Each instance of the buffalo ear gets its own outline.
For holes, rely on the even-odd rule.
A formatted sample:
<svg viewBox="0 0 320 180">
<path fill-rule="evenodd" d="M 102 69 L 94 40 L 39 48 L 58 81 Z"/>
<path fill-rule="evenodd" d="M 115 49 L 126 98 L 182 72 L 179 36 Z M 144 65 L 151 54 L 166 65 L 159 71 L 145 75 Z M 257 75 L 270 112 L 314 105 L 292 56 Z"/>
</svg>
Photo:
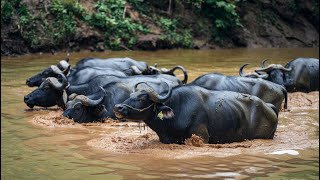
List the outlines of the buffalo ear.
<svg viewBox="0 0 320 180">
<path fill-rule="evenodd" d="M 159 113 L 158 114 L 158 118 L 162 119 L 160 120 L 165 119 L 170 119 L 174 117 L 175 116 L 173 110 L 169 107 L 162 104 L 158 104 L 158 108 L 157 108 Z"/>
</svg>

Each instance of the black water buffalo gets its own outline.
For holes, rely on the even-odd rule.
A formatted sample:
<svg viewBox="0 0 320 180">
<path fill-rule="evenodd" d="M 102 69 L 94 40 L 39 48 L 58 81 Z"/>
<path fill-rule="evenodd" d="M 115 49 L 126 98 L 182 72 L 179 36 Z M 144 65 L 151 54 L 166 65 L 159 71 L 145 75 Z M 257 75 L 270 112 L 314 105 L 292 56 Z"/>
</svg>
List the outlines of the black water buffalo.
<svg viewBox="0 0 320 180">
<path fill-rule="evenodd" d="M 68 62 L 69 61 L 67 58 L 66 60 L 62 60 L 56 65 L 52 65 L 41 72 L 31 77 L 26 80 L 26 83 L 29 87 L 40 86 L 43 81 L 44 80 L 49 77 L 54 77 L 58 76 L 58 74 L 62 73 L 67 76 L 69 74 L 71 66 L 70 65 Z"/>
<path fill-rule="evenodd" d="M 67 103 L 66 108 L 63 114 L 64 116 L 74 120 L 76 122 L 82 123 L 87 122 L 92 122 L 100 120 L 104 118 L 115 118 L 114 111 L 113 113 L 113 108 L 116 104 L 120 103 L 129 98 L 132 89 L 129 89 L 125 84 L 121 83 L 110 83 L 103 87 L 99 91 L 87 96 L 83 95 L 71 94 Z"/>
<path fill-rule="evenodd" d="M 197 86 L 187 85 L 177 87 L 173 89 L 169 88 L 168 93 L 164 95 L 160 95 L 154 91 L 151 87 L 145 84 L 138 84 L 135 92 L 131 94 L 129 98 L 122 103 L 115 106 L 114 110 L 117 117 L 133 121 L 139 121 L 143 120 L 150 128 L 156 132 L 159 138 L 162 143 L 174 143 L 181 144 L 193 134 L 201 136 L 205 143 L 226 143 L 258 138 L 265 139 L 272 139 L 276 130 L 278 121 L 276 108 L 272 104 L 266 103 L 257 97 L 240 93 L 228 91 L 213 91 Z"/>
<path fill-rule="evenodd" d="M 67 90 L 73 93 L 82 94 L 87 94 L 91 92 L 97 91 L 99 88 L 99 86 L 103 86 L 110 83 L 115 82 L 120 82 L 124 83 L 129 87 L 134 87 L 135 84 L 139 82 L 143 82 L 145 81 L 151 84 L 153 88 L 157 88 L 158 92 L 162 92 L 166 90 L 166 86 L 162 85 L 163 86 L 157 86 L 163 82 L 167 82 L 170 86 L 174 87 L 180 85 L 182 85 L 182 82 L 176 77 L 169 75 L 164 74 L 160 74 L 158 75 L 141 75 L 122 77 L 106 75 L 100 75 L 95 77 L 88 81 L 88 83 L 84 83 L 75 85 L 70 85 Z"/>
<path fill-rule="evenodd" d="M 91 67 L 83 67 L 73 71 L 67 76 L 68 82 L 72 85 L 80 84 L 88 82 L 88 81 L 97 76 L 102 75 L 114 75 L 120 77 L 125 77 L 128 75 L 123 72 L 109 68 Z"/>
<path fill-rule="evenodd" d="M 123 76 L 121 77 L 132 75 L 148 75 L 167 74 L 175 76 L 174 71 L 178 69 L 182 70 L 185 78 L 181 81 L 184 85 L 187 81 L 188 77 L 187 72 L 182 66 L 176 66 L 170 70 L 163 68 L 160 70 L 153 66 L 147 66 L 145 62 L 140 61 L 136 61 L 132 59 L 128 58 L 112 58 L 104 60 L 95 58 L 89 58 L 83 59 L 79 61 L 76 67 L 72 68 L 68 62 L 68 57 L 67 60 L 62 60 L 56 65 L 52 65 L 41 72 L 26 80 L 26 84 L 31 87 L 36 86 L 40 86 L 43 80 L 49 77 L 57 77 L 61 73 L 66 75 L 70 84 L 78 84 L 87 82 L 90 79 L 98 75 L 110 75 Z M 140 69 L 144 67 L 146 69 Z"/>
<path fill-rule="evenodd" d="M 254 71 L 258 73 L 264 72 L 268 74 L 268 77 L 264 79 L 282 85 L 286 88 L 288 92 L 304 92 L 319 91 L 319 59 L 311 58 L 300 58 L 293 60 L 286 64 L 284 68 L 281 64 L 270 64 L 269 66 L 265 67 L 264 63 L 267 61 L 263 61 L 261 68 Z"/>
<path fill-rule="evenodd" d="M 148 66 L 146 62 L 141 61 L 137 61 L 130 58 L 110 58 L 106 59 L 92 58 L 86 58 L 81 60 L 77 63 L 75 67 L 76 69 L 86 67 L 95 67 L 110 68 L 121 71 L 125 73 L 129 76 L 136 75 L 151 75 L 164 74 L 168 74 L 174 76 L 175 76 L 174 71 L 178 69 L 182 71 L 184 75 L 184 80 L 183 78 L 182 83 L 186 85 L 188 77 L 186 69 L 181 66 L 176 66 L 169 70 L 170 69 L 163 68 L 159 69 L 154 66 Z"/>
<path fill-rule="evenodd" d="M 35 106 L 47 107 L 51 107 L 57 105 L 60 107 L 64 108 L 67 101 L 67 95 L 66 90 L 65 90 L 68 84 L 66 77 L 62 74 L 59 74 L 57 78 L 55 77 L 49 77 L 44 80 L 39 87 L 24 97 L 24 101 L 27 105 L 28 107 L 32 108 Z"/>
<path fill-rule="evenodd" d="M 174 87 L 182 84 L 182 82 L 176 77 L 169 75 L 164 74 L 144 76 L 142 75 L 123 77 L 114 76 L 106 75 L 100 75 L 93 78 L 88 81 L 89 82 L 77 85 L 70 85 L 67 80 L 67 79 L 63 74 L 59 74 L 59 78 L 51 77 L 47 78 L 39 87 L 24 97 L 24 102 L 31 108 L 34 106 L 49 107 L 57 105 L 64 108 L 67 100 L 67 96 L 73 93 L 81 95 L 88 95 L 92 94 L 97 91 L 100 90 L 100 86 L 104 86 L 110 83 L 114 83 L 116 82 L 121 83 L 125 83 L 129 88 L 133 88 L 136 83 L 143 82 L 148 82 L 152 87 L 157 89 L 158 92 L 162 92 L 167 90 L 163 82 L 167 82 L 170 86 Z"/>
<path fill-rule="evenodd" d="M 193 85 L 197 85 L 205 88 L 210 90 L 225 91 L 231 91 L 243 93 L 252 95 L 256 96 L 260 98 L 264 101 L 272 104 L 276 107 L 278 111 L 281 109 L 281 105 L 284 99 L 285 100 L 284 105 L 284 109 L 287 109 L 287 92 L 284 87 L 274 83 L 258 78 L 259 79 L 254 78 L 250 78 L 234 76 L 226 76 L 222 74 L 214 73 L 206 74 L 201 76 L 197 78 L 189 84 Z"/>
<path fill-rule="evenodd" d="M 110 58 L 106 59 L 94 58 L 86 58 L 79 60 L 76 64 L 74 68 L 77 69 L 85 67 L 95 67 L 106 68 L 110 68 L 124 72 L 129 76 L 139 74 L 143 73 L 141 72 L 145 70 L 149 67 L 148 66 L 147 63 L 143 61 L 137 61 L 130 58 Z"/>
</svg>

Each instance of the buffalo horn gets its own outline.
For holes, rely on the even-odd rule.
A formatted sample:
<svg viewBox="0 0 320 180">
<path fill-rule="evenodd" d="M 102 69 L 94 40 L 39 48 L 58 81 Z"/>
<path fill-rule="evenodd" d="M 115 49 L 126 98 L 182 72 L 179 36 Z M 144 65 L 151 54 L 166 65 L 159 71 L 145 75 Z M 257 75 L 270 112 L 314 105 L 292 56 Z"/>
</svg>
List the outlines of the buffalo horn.
<svg viewBox="0 0 320 180">
<path fill-rule="evenodd" d="M 162 68 L 161 71 L 162 73 L 167 74 L 174 75 L 174 71 L 178 69 L 179 69 L 183 72 L 184 76 L 184 79 L 182 81 L 183 84 L 186 84 L 188 79 L 188 75 L 186 69 L 184 67 L 180 66 L 176 66 L 174 67 L 170 70 L 166 69 L 167 68 Z"/>
<path fill-rule="evenodd" d="M 168 85 L 168 83 L 164 82 L 166 83 L 169 89 L 168 88 L 168 93 L 164 96 L 159 95 L 154 89 L 144 82 L 141 82 L 135 85 L 135 91 L 140 91 L 144 90 L 145 91 L 149 94 L 150 100 L 154 101 L 152 102 L 162 103 L 166 101 L 171 95 L 172 94 L 172 90 L 171 86 Z"/>
<path fill-rule="evenodd" d="M 64 70 L 68 68 L 70 65 L 66 60 L 61 60 L 59 63 L 59 64 Z"/>
<path fill-rule="evenodd" d="M 269 66 L 255 70 L 255 72 L 261 71 L 268 72 L 274 69 L 279 69 L 285 71 L 291 71 L 291 68 L 286 68 L 279 64 L 270 64 Z"/>
<path fill-rule="evenodd" d="M 52 65 L 50 66 L 51 68 L 54 73 L 59 74 L 63 73 L 56 65 Z"/>
<path fill-rule="evenodd" d="M 243 68 L 248 65 L 249 65 L 249 63 L 245 63 L 247 64 L 244 64 L 240 67 L 239 71 L 239 75 L 243 77 L 244 77 L 248 76 L 243 73 Z"/>
<path fill-rule="evenodd" d="M 69 95 L 68 99 L 71 100 L 72 100 L 77 96 L 79 96 L 75 93 L 71 93 L 73 94 Z"/>
<path fill-rule="evenodd" d="M 136 75 L 139 75 L 143 73 L 136 67 L 138 66 L 131 66 L 131 68 L 134 72 Z"/>
<path fill-rule="evenodd" d="M 104 96 L 101 97 L 97 100 L 93 100 L 84 95 L 79 95 L 74 98 L 80 100 L 83 105 L 88 106 L 95 106 L 99 104 L 104 98 Z"/>
<path fill-rule="evenodd" d="M 62 82 L 60 83 L 58 79 L 54 77 L 48 77 L 47 80 L 55 89 L 60 90 L 64 89 L 67 85 L 67 81 L 66 77 L 62 74 L 60 74 L 62 78 Z"/>
<path fill-rule="evenodd" d="M 265 62 L 269 60 L 270 59 L 263 59 L 262 62 L 262 68 L 266 67 L 265 66 Z"/>
<path fill-rule="evenodd" d="M 258 78 L 267 79 L 269 75 L 267 74 L 259 74 L 255 72 L 251 74 L 247 75 L 243 73 L 243 68 L 248 65 L 249 65 L 249 63 L 245 63 L 247 64 L 243 64 L 240 68 L 239 71 L 239 75 L 242 77 L 247 77 Z"/>
</svg>

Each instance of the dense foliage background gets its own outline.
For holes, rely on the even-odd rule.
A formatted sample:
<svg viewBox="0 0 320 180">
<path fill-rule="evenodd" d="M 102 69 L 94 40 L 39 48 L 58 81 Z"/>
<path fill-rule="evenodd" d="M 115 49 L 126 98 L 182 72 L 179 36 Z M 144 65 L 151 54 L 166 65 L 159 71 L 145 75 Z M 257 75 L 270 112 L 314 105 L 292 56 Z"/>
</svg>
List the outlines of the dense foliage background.
<svg viewBox="0 0 320 180">
<path fill-rule="evenodd" d="M 75 0 L 35 0 L 31 1 L 17 0 L 1 0 L 1 55 L 20 54 L 31 52 L 48 51 L 55 51 L 65 49 L 73 51 L 78 51 L 82 49 L 89 49 L 93 51 L 132 49 L 144 49 L 148 50 L 172 48 L 201 48 L 236 47 L 314 47 L 319 45 L 319 8 L 319 1 L 315 0 L 304 1 L 294 0 L 260 0 L 256 1 L 242 0 L 157 0 L 150 1 L 144 0 L 99 0 L 95 1 Z"/>
</svg>

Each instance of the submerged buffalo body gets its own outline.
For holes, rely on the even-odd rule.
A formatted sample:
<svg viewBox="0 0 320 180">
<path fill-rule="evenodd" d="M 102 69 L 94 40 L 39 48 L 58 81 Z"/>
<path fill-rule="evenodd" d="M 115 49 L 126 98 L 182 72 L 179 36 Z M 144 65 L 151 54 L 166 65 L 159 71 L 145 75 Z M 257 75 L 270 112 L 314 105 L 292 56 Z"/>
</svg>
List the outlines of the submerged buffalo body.
<svg viewBox="0 0 320 180">
<path fill-rule="evenodd" d="M 186 70 L 181 66 L 176 66 L 170 70 L 163 68 L 160 70 L 152 66 L 147 66 L 146 62 L 140 61 L 136 61 L 132 59 L 128 58 L 113 58 L 102 60 L 104 59 L 91 58 L 87 58 L 79 61 L 75 67 L 71 69 L 71 67 L 67 60 L 62 60 L 56 65 L 52 65 L 41 72 L 37 74 L 26 80 L 26 84 L 31 87 L 36 86 L 40 86 L 45 79 L 49 77 L 56 77 L 62 73 L 67 76 L 69 82 L 71 85 L 84 83 L 96 76 L 101 75 L 114 75 L 123 77 L 127 76 L 138 75 L 152 75 L 167 74 L 175 77 L 174 71 L 179 69 L 184 73 L 184 78 L 182 81 L 183 84 L 187 83 L 188 76 Z"/>
<path fill-rule="evenodd" d="M 239 77 L 235 76 L 226 76 L 222 74 L 214 73 L 209 73 L 211 74 L 206 74 L 199 77 L 189 84 L 193 85 L 197 85 L 205 88 L 210 90 L 223 91 L 231 91 L 243 93 L 253 95 L 258 97 L 264 101 L 272 104 L 277 108 L 278 112 L 281 108 L 281 105 L 284 99 L 285 100 L 284 104 L 284 108 L 287 109 L 287 92 L 285 88 L 279 85 L 262 79 L 252 78 Z"/>
<path fill-rule="evenodd" d="M 72 85 L 80 84 L 85 83 L 97 76 L 102 75 L 107 75 L 114 76 L 125 77 L 127 76 L 124 72 L 116 70 L 109 68 L 90 67 L 84 67 L 75 70 L 70 73 L 67 78 L 69 83 Z"/>
<path fill-rule="evenodd" d="M 148 67 L 147 63 L 142 61 L 137 61 L 130 58 L 110 58 L 106 59 L 92 58 L 86 58 L 79 60 L 75 66 L 76 70 L 77 69 L 85 67 L 91 67 L 110 68 L 116 70 L 122 71 L 123 72 L 130 76 L 132 75 L 139 74 L 143 71 Z"/>
<path fill-rule="evenodd" d="M 136 83 L 143 82 L 147 82 L 160 93 L 168 90 L 164 82 L 168 83 L 170 86 L 174 87 L 182 84 L 182 82 L 177 78 L 173 76 L 164 74 L 157 75 L 143 76 L 143 75 L 123 77 L 106 75 L 100 75 L 93 78 L 88 81 L 89 82 L 77 85 L 70 85 L 64 75 L 60 73 L 59 78 L 50 77 L 45 80 L 39 87 L 23 98 L 25 102 L 31 109 L 34 106 L 49 107 L 57 105 L 64 108 L 67 100 L 67 96 L 75 93 L 81 95 L 89 95 L 99 91 L 101 87 L 111 83 L 125 83 L 128 87 L 132 89 Z"/>
<path fill-rule="evenodd" d="M 183 72 L 184 76 L 184 78 L 182 81 L 183 84 L 187 83 L 188 76 L 187 73 L 186 69 L 181 66 L 176 66 L 171 69 L 168 69 L 164 68 L 158 69 L 154 66 L 148 66 L 146 62 L 141 61 L 137 61 L 130 58 L 113 58 L 105 59 L 89 58 L 88 58 L 80 60 L 76 65 L 75 68 L 91 67 L 110 68 L 116 70 L 118 70 L 123 72 L 129 76 L 136 75 L 151 75 L 166 74 L 170 75 L 175 76 L 174 71 L 178 70 L 179 69 Z"/>
<path fill-rule="evenodd" d="M 272 104 L 266 103 L 257 97 L 240 93 L 228 91 L 213 91 L 197 86 L 188 85 L 184 86 L 180 86 L 170 90 L 166 95 L 159 95 L 149 86 L 145 84 L 138 84 L 135 92 L 131 94 L 129 98 L 122 103 L 115 106 L 114 110 L 118 118 L 122 118 L 133 121 L 139 121 L 143 120 L 150 128 L 156 132 L 159 138 L 162 143 L 182 143 L 193 134 L 200 136 L 207 143 L 225 143 L 258 138 L 269 139 L 273 138 L 278 123 L 277 112 Z"/>
<path fill-rule="evenodd" d="M 129 89 L 125 84 L 121 83 L 111 83 L 103 87 L 98 91 L 91 95 L 86 96 L 84 95 L 71 94 L 67 103 L 66 108 L 63 115 L 69 118 L 75 120 L 73 121 L 81 123 L 88 122 L 92 122 L 100 120 L 104 118 L 115 118 L 114 111 L 113 113 L 113 108 L 116 104 L 120 103 L 129 98 L 132 89 Z"/>
<path fill-rule="evenodd" d="M 288 92 L 304 92 L 319 91 L 319 59 L 311 58 L 300 58 L 293 60 L 286 64 L 284 68 L 281 64 L 271 64 L 265 68 L 264 65 L 265 61 L 261 64 L 263 64 L 262 68 L 255 70 L 258 73 L 266 73 L 269 75 L 265 79 L 284 86 Z"/>
</svg>

